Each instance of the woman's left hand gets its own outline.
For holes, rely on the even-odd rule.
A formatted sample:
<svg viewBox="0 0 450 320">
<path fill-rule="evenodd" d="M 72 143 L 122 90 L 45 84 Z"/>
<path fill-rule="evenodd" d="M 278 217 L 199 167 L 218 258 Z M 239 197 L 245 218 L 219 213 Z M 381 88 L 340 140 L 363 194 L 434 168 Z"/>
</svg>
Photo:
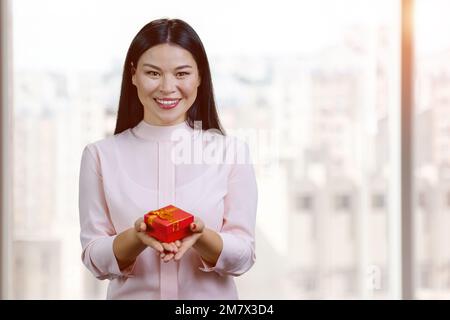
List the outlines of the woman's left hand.
<svg viewBox="0 0 450 320">
<path fill-rule="evenodd" d="M 205 226 L 202 220 L 195 216 L 194 221 L 190 226 L 190 230 L 194 233 L 180 240 L 175 241 L 175 243 L 178 247 L 178 252 L 175 254 L 174 259 L 176 260 L 180 260 L 186 251 L 193 246 L 202 235 L 202 234 L 204 230 Z"/>
</svg>

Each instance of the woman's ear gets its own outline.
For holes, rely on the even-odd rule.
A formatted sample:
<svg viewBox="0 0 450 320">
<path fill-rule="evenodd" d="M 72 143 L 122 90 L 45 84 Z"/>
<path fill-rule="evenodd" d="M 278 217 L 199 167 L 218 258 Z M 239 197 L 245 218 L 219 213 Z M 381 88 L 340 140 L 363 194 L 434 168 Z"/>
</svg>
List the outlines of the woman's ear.
<svg viewBox="0 0 450 320">
<path fill-rule="evenodd" d="M 131 66 L 130 70 L 132 78 L 132 84 L 136 86 L 136 78 L 135 80 L 136 75 L 136 71 L 135 67 L 134 67 L 132 62 L 131 61 Z"/>
</svg>

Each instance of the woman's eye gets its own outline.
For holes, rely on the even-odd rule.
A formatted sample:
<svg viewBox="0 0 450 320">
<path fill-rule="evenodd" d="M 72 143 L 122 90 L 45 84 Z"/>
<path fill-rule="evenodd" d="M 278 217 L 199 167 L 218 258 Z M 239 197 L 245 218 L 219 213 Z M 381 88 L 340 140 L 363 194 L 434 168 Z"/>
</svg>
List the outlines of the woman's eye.
<svg viewBox="0 0 450 320">
<path fill-rule="evenodd" d="M 182 77 L 190 74 L 186 72 L 180 72 L 176 74 L 178 75 L 176 76 Z"/>
<path fill-rule="evenodd" d="M 145 73 L 151 76 L 158 76 L 159 74 L 157 72 L 153 71 L 148 71 Z"/>
</svg>

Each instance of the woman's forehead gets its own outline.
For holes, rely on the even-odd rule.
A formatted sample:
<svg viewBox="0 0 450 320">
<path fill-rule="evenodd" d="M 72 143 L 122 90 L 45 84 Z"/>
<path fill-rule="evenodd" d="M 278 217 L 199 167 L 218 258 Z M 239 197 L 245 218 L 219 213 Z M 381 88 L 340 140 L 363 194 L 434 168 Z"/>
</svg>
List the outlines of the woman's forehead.
<svg viewBox="0 0 450 320">
<path fill-rule="evenodd" d="M 177 67 L 180 65 L 187 65 L 196 66 L 195 61 L 191 53 L 187 50 L 178 45 L 165 43 L 154 46 L 145 51 L 139 59 L 140 65 L 149 64 L 157 66 L 161 68 L 165 67 L 168 68 Z"/>
</svg>

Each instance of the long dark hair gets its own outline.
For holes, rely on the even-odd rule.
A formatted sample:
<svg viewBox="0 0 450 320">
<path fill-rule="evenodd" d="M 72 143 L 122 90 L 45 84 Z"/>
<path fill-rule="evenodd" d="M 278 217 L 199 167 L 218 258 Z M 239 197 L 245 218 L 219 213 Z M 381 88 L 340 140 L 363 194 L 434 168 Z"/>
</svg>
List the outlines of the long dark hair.
<svg viewBox="0 0 450 320">
<path fill-rule="evenodd" d="M 214 128 L 224 135 L 225 133 L 220 123 L 214 99 L 213 88 L 209 64 L 204 47 L 199 37 L 193 28 L 185 22 L 179 19 L 159 19 L 151 22 L 144 26 L 137 34 L 132 41 L 128 50 L 124 65 L 120 97 L 115 131 L 114 135 L 134 127 L 142 120 L 144 115 L 143 106 L 139 99 L 137 92 L 137 88 L 132 84 L 132 63 L 135 68 L 139 59 L 144 52 L 155 45 L 167 43 L 175 44 L 187 50 L 191 53 L 197 64 L 201 81 L 197 94 L 196 99 L 191 107 L 187 112 L 187 122 L 190 127 L 194 128 L 194 121 L 202 121 L 202 130 Z"/>
</svg>

